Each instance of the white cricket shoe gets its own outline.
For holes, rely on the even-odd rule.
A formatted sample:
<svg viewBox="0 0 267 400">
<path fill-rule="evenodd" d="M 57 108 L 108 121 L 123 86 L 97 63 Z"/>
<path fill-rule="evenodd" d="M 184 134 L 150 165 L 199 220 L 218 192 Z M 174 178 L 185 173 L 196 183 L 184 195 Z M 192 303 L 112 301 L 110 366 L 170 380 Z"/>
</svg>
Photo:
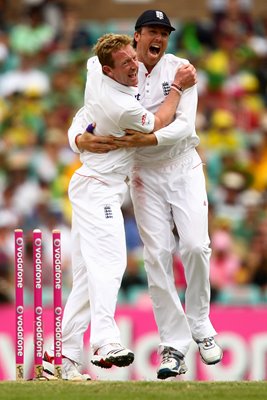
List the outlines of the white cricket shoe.
<svg viewBox="0 0 267 400">
<path fill-rule="evenodd" d="M 215 337 L 207 337 L 209 338 L 205 338 L 202 340 L 195 340 L 198 346 L 200 355 L 203 362 L 208 365 L 212 365 L 217 363 L 220 362 L 223 356 L 223 352 L 221 348 L 216 342 L 214 338 Z"/>
<path fill-rule="evenodd" d="M 91 380 L 91 378 L 89 374 L 81 374 L 78 369 L 77 363 L 68 358 L 63 356 L 62 361 L 62 379 L 72 381 L 86 381 Z M 43 362 L 43 366 L 44 370 L 46 373 L 54 376 L 54 357 L 50 356 L 47 352 L 44 353 Z"/>
<path fill-rule="evenodd" d="M 114 365 L 118 367 L 125 367 L 131 364 L 134 360 L 134 353 L 130 350 L 124 347 L 117 343 L 106 345 L 100 348 L 96 351 L 92 357 L 91 363 L 102 368 L 110 368 Z"/>
<path fill-rule="evenodd" d="M 162 380 L 166 379 L 170 377 L 174 377 L 181 374 L 185 374 L 188 370 L 184 360 L 184 356 L 178 351 L 175 349 L 171 347 L 166 347 L 166 345 L 161 353 L 162 359 L 162 360 L 157 372 L 157 378 Z"/>
</svg>

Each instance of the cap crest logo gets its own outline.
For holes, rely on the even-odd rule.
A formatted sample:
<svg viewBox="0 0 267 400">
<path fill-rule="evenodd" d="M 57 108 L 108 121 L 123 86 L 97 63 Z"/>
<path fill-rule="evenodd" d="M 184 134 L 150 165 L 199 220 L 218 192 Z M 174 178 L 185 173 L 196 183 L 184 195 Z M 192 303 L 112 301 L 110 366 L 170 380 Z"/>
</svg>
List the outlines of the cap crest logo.
<svg viewBox="0 0 267 400">
<path fill-rule="evenodd" d="M 164 19 L 164 15 L 163 14 L 161 11 L 156 11 L 156 17 L 159 19 Z"/>
</svg>

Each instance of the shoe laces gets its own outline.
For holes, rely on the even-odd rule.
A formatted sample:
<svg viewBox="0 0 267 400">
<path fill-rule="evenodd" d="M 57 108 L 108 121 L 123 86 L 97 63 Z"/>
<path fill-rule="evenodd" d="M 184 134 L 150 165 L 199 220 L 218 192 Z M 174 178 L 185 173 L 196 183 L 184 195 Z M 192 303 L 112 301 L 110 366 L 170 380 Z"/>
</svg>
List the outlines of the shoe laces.
<svg viewBox="0 0 267 400">
<path fill-rule="evenodd" d="M 182 359 L 183 361 L 183 356 L 180 352 L 175 349 L 171 347 L 164 347 L 164 349 L 161 354 L 162 356 L 162 364 L 167 363 L 169 362 L 171 358 L 175 358 L 176 360 L 180 362 Z"/>
<path fill-rule="evenodd" d="M 203 343 L 204 347 L 209 348 L 213 347 L 214 345 L 214 338 L 212 337 L 207 337 L 209 338 L 204 338 L 202 342 L 200 343 Z"/>
<path fill-rule="evenodd" d="M 123 346 L 121 344 L 117 343 L 113 343 L 110 345 L 114 348 L 112 349 L 123 349 Z"/>
</svg>

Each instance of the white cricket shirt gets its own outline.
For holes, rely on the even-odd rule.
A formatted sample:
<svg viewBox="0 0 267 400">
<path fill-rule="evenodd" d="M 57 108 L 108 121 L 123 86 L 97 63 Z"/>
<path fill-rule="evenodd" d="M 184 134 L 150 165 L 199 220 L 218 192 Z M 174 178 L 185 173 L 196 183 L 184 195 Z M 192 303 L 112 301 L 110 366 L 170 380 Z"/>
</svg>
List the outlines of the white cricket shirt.
<svg viewBox="0 0 267 400">
<path fill-rule="evenodd" d="M 123 85 L 103 74 L 99 63 L 96 57 L 88 60 L 88 71 L 85 92 L 84 106 L 82 111 L 83 117 L 87 123 L 85 127 L 92 121 L 96 121 L 96 127 L 93 134 L 103 136 L 107 135 L 122 136 L 126 133 L 123 131 L 127 128 L 133 129 L 147 133 L 153 131 L 155 118 L 153 114 L 142 107 L 135 97 L 137 94 L 137 88 Z M 129 149 L 120 149 L 103 154 L 91 153 L 85 150 L 80 157 L 81 161 L 88 170 L 89 174 L 97 172 L 100 173 L 120 172 L 127 174 L 132 165 L 135 148 Z"/>
<path fill-rule="evenodd" d="M 195 122 L 197 106 L 197 87 L 196 85 L 184 91 L 182 95 L 177 109 L 175 121 L 169 125 L 155 132 L 158 142 L 157 146 L 138 147 L 135 156 L 136 164 L 147 164 L 152 165 L 156 163 L 170 161 L 177 159 L 182 154 L 195 147 L 199 144 L 199 139 L 195 130 Z M 139 63 L 138 84 L 139 99 L 141 104 L 147 109 L 154 113 L 163 101 L 170 90 L 170 86 L 174 79 L 177 69 L 189 61 L 175 56 L 171 54 L 165 54 L 149 74 L 143 63 Z"/>
<path fill-rule="evenodd" d="M 157 146 L 138 147 L 135 152 L 135 164 L 149 165 L 172 162 L 191 149 L 196 147 L 200 142 L 195 130 L 195 122 L 197 106 L 197 86 L 196 85 L 184 91 L 182 95 L 177 109 L 175 121 L 169 125 L 155 132 L 158 142 Z M 169 92 L 171 83 L 173 82 L 177 69 L 189 61 L 170 54 L 165 54 L 149 74 L 143 63 L 139 63 L 138 82 L 138 93 L 136 97 L 145 108 L 154 114 Z M 75 143 L 76 136 L 84 131 L 88 123 L 95 121 L 94 116 L 88 121 L 84 115 L 84 107 L 77 112 L 69 131 L 69 140 L 71 148 L 78 153 L 80 152 Z M 92 72 L 100 69 L 100 65 L 96 56 L 88 60 L 88 67 Z M 88 96 L 91 94 L 86 90 Z"/>
</svg>

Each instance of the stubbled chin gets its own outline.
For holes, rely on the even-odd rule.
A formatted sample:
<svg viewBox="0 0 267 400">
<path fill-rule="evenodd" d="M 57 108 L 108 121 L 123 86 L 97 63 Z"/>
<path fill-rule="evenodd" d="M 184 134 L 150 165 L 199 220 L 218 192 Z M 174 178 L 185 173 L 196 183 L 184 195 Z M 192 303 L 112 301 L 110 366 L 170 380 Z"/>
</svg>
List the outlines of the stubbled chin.
<svg viewBox="0 0 267 400">
<path fill-rule="evenodd" d="M 131 81 L 130 87 L 131 86 L 137 86 L 138 85 L 138 81 L 136 78 L 134 79 L 129 80 Z"/>
<path fill-rule="evenodd" d="M 158 61 L 161 57 L 160 53 L 156 54 L 158 53 L 153 53 L 149 52 L 148 55 L 148 59 L 151 60 Z"/>
</svg>

